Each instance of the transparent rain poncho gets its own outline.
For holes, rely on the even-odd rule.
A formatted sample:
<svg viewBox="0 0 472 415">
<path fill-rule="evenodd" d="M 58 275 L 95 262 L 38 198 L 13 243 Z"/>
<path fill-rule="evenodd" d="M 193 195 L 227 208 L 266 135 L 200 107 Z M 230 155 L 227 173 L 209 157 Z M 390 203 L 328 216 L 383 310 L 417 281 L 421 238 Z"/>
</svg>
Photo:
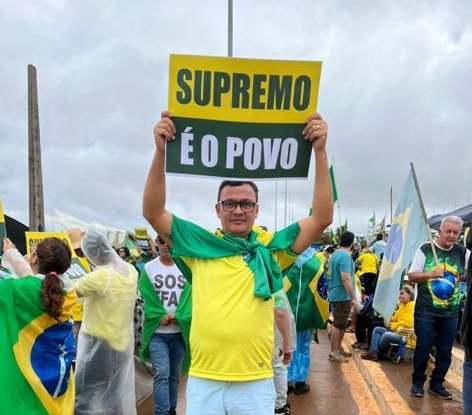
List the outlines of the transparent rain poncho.
<svg viewBox="0 0 472 415">
<path fill-rule="evenodd" d="M 12 248 L 5 251 L 2 258 L 2 266 L 9 270 L 12 278 L 19 278 L 30 275 L 34 274 L 29 263 L 25 258 L 16 248 Z"/>
<path fill-rule="evenodd" d="M 74 282 L 77 293 L 84 301 L 82 326 L 79 335 L 76 362 L 76 402 L 75 415 L 90 414 L 132 415 L 136 413 L 134 362 L 134 338 L 133 321 L 137 282 L 137 271 L 132 266 L 121 259 L 103 234 L 94 229 L 88 229 L 82 240 L 82 250 L 87 258 L 95 267 L 94 271 L 82 277 Z"/>
<path fill-rule="evenodd" d="M 4 251 L 1 264 L 8 272 L 7 273 L 0 269 L 0 277 L 7 278 L 22 278 L 28 276 L 33 276 L 42 279 L 45 277 L 41 274 L 35 274 L 31 267 L 31 266 L 27 259 L 15 247 Z M 67 291 L 73 288 L 70 278 L 65 275 L 59 275 L 58 278 L 60 278 L 64 285 L 64 289 Z"/>
</svg>

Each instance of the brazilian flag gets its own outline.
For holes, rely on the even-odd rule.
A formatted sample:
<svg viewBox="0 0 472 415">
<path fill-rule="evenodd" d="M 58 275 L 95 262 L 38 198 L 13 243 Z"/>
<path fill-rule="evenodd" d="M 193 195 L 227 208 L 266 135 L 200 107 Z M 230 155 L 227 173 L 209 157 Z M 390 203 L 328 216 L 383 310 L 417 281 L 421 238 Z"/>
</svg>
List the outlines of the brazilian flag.
<svg viewBox="0 0 472 415">
<path fill-rule="evenodd" d="M 72 329 L 71 310 L 77 299 L 76 293 L 72 291 L 66 294 L 60 323 L 45 313 L 40 299 L 41 279 L 34 277 L 27 277 L 20 279 L 0 279 L 0 354 L 1 358 L 0 371 L 0 414 L 42 415 L 46 414 L 61 415 L 72 415 L 74 411 L 75 391 L 72 369 L 72 361 L 75 354 L 75 344 Z"/>
<path fill-rule="evenodd" d="M 313 248 L 308 248 L 297 260 L 290 268 L 285 271 L 284 282 L 284 288 L 296 321 L 296 328 L 297 332 L 313 328 L 324 329 L 329 316 L 329 310 L 327 280 L 322 262 L 314 254 Z"/>
</svg>

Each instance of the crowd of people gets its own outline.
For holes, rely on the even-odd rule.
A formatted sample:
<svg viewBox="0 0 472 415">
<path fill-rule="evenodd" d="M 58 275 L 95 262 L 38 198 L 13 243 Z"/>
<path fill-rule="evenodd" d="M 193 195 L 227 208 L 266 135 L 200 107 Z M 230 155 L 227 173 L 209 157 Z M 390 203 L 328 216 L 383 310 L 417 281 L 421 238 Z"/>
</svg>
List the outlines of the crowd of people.
<svg viewBox="0 0 472 415">
<path fill-rule="evenodd" d="M 459 280 L 468 272 L 469 292 L 471 276 L 470 252 L 457 242 L 463 226 L 459 217 L 445 217 L 434 242 L 421 245 L 399 289 L 399 307 L 390 321 L 385 321 L 371 308 L 387 236 L 381 232 L 374 243 L 355 251 L 355 235 L 347 230 L 340 235 L 338 246 L 325 246 L 317 253 L 312 246 L 333 220 L 333 198 L 326 151 L 328 125 L 318 113 L 308 118 L 301 135 L 311 144 L 316 165 L 311 215 L 274 233 L 254 224 L 260 210 L 258 187 L 251 181 L 221 181 L 214 208 L 222 226 L 213 233 L 168 211 L 166 198 L 165 145 L 176 134 L 171 112 L 164 111 L 154 130 L 156 149 L 144 190 L 143 214 L 156 233 L 157 255 L 150 255 L 136 263 L 127 247 L 114 248 L 103 234 L 92 228 L 70 234 L 75 253 L 89 262 L 91 272 L 73 281 L 64 276 L 71 263 L 71 249 L 58 238 L 47 238 L 36 245 L 26 260 L 5 237 L 2 262 L 14 278 L 0 278 L 1 317 L 0 351 L 8 363 L 0 368 L 0 384 L 3 394 L 0 404 L 23 414 L 88 414 L 131 415 L 136 413 L 134 354 L 152 364 L 154 409 L 155 415 L 176 415 L 181 375 L 187 372 L 186 415 L 292 414 L 287 394 L 309 394 L 310 348 L 315 330 L 329 326 L 330 350 L 327 359 L 340 365 L 353 355 L 341 347 L 346 331 L 356 332 L 354 348 L 365 349 L 362 359 L 378 361 L 385 357 L 391 344 L 403 341 L 403 329 L 414 333 L 407 345 L 414 349 L 411 395 L 422 398 L 427 360 L 434 345 L 436 361 L 427 391 L 443 399 L 451 399 L 451 393 L 444 386 L 463 298 L 458 288 Z M 464 369 L 464 408 L 472 409 L 472 331 L 468 322 L 471 305 L 469 295 L 465 305 L 462 331 L 466 350 Z M 134 322 L 136 305 L 142 304 L 143 325 L 136 343 Z M 320 303 L 313 303 L 312 282 L 316 277 Z M 77 323 L 74 328 L 73 308 L 82 304 Z"/>
</svg>

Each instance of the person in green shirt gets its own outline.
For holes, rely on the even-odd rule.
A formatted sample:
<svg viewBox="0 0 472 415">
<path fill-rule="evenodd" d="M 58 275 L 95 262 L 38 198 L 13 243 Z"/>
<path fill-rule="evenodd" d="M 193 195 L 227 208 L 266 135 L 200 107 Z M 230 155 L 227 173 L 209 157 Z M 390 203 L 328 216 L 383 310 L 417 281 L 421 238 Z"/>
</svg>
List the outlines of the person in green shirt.
<svg viewBox="0 0 472 415">
<path fill-rule="evenodd" d="M 442 220 L 437 237 L 433 243 L 425 243 L 419 248 L 414 257 L 408 272 L 409 282 L 417 285 L 417 295 L 414 316 L 414 325 L 417 342 L 413 360 L 412 386 L 410 392 L 414 397 L 422 397 L 424 393 L 423 385 L 426 380 L 426 370 L 433 345 L 436 349 L 434 369 L 431 374 L 428 392 L 437 396 L 442 399 L 452 399 L 452 393 L 444 388 L 443 383 L 451 362 L 451 351 L 457 334 L 459 310 L 462 297 L 459 288 L 459 281 L 465 274 L 470 251 L 456 242 L 461 233 L 463 223 L 461 218 L 454 216 L 448 216 Z"/>
</svg>

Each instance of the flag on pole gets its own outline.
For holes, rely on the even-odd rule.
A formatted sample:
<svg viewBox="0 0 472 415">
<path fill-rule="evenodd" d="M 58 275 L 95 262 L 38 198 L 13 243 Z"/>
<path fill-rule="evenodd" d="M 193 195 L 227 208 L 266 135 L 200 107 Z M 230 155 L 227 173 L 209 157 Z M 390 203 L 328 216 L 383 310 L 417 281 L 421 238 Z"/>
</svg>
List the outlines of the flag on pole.
<svg viewBox="0 0 472 415">
<path fill-rule="evenodd" d="M 376 222 L 375 211 L 372 216 L 372 217 L 369 218 L 369 223 L 371 226 L 375 226 Z"/>
<path fill-rule="evenodd" d="M 379 230 L 384 231 L 385 229 L 385 225 L 386 217 L 385 215 L 379 225 Z"/>
<path fill-rule="evenodd" d="M 410 169 L 410 172 L 402 190 L 390 230 L 380 271 L 373 304 L 374 309 L 378 312 L 388 321 L 394 313 L 397 303 L 398 297 L 398 293 L 402 283 L 402 274 L 409 264 L 420 245 L 428 240 L 429 236 L 425 220 L 422 213 L 419 196 L 414 183 L 413 173 Z"/>
<path fill-rule="evenodd" d="M 331 181 L 333 197 L 333 203 L 335 203 L 338 201 L 338 197 L 335 180 L 334 175 L 334 168 L 332 164 L 329 168 L 330 177 Z"/>
</svg>

